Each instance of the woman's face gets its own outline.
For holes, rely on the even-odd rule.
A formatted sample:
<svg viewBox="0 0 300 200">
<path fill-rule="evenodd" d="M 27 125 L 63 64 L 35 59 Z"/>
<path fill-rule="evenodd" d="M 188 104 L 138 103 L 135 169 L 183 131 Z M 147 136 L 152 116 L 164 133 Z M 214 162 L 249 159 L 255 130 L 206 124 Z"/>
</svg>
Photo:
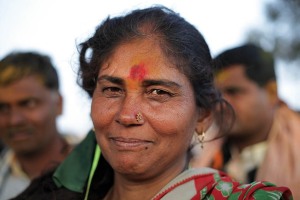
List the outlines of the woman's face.
<svg viewBox="0 0 300 200">
<path fill-rule="evenodd" d="M 186 162 L 186 158 L 187 150 L 190 144 L 193 133 L 197 124 L 199 116 L 192 87 L 187 77 L 178 71 L 176 67 L 171 65 L 163 54 L 157 42 L 153 39 L 140 39 L 123 44 L 117 47 L 114 52 L 101 67 L 98 76 L 98 80 L 96 88 L 93 94 L 91 112 L 92 119 L 96 133 L 96 137 L 104 156 L 117 174 L 121 174 L 136 179 L 154 177 L 165 174 L 169 175 L 181 173 Z M 136 120 L 138 114 L 142 116 L 140 120 Z"/>
</svg>

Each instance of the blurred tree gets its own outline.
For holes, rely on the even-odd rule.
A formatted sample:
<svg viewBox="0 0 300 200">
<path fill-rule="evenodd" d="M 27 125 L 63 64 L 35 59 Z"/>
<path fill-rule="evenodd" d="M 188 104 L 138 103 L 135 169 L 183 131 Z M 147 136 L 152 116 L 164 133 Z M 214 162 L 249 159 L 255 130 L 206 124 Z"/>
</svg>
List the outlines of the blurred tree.
<svg viewBox="0 0 300 200">
<path fill-rule="evenodd" d="M 267 49 L 273 52 L 276 57 L 282 61 L 289 64 L 289 66 L 297 66 L 299 71 L 300 65 L 300 0 L 272 0 L 265 3 L 265 9 L 264 13 L 265 13 L 266 22 L 261 29 L 254 28 L 248 32 L 247 36 L 247 40 L 251 42 L 259 44 L 263 46 Z"/>
<path fill-rule="evenodd" d="M 300 113 L 300 101 L 299 103 L 300 93 L 299 87 L 300 81 L 300 16 L 300 0 L 262 0 L 264 11 L 264 18 L 265 20 L 262 26 L 254 27 L 247 32 L 246 36 L 246 40 L 260 45 L 269 51 L 273 52 L 277 61 L 278 79 L 280 83 L 280 90 L 279 92 L 282 98 L 291 106 Z"/>
</svg>

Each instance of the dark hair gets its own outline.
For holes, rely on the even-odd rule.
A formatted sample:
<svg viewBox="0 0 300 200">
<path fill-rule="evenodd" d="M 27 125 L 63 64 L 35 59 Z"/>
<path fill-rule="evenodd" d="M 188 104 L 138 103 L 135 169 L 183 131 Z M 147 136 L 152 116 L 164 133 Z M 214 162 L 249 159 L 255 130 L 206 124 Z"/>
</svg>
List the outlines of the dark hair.
<svg viewBox="0 0 300 200">
<path fill-rule="evenodd" d="M 59 82 L 58 75 L 55 68 L 52 63 L 50 58 L 48 56 L 44 55 L 34 52 L 12 52 L 4 57 L 0 62 L 0 86 L 8 85 L 16 81 L 28 76 L 35 75 L 41 78 L 45 86 L 49 89 L 58 90 L 59 88 Z"/>
<path fill-rule="evenodd" d="M 245 70 L 247 77 L 255 82 L 260 86 L 264 86 L 267 83 L 272 80 L 276 80 L 274 65 L 274 59 L 272 54 L 263 50 L 262 48 L 250 43 L 246 44 L 233 48 L 229 49 L 219 54 L 214 60 L 216 67 L 216 71 L 218 71 L 229 67 L 233 65 L 239 64 L 245 66 Z"/>
<path fill-rule="evenodd" d="M 101 24 L 97 28 L 93 36 L 86 41 L 80 44 L 80 64 L 78 82 L 82 87 L 91 97 L 96 86 L 96 79 L 102 63 L 109 57 L 116 47 L 122 43 L 130 41 L 138 38 L 153 37 L 159 41 L 161 47 L 166 57 L 188 77 L 193 87 L 196 98 L 197 105 L 202 108 L 211 109 L 212 103 L 216 100 L 218 96 L 213 85 L 212 60 L 209 48 L 204 38 L 195 27 L 186 21 L 175 12 L 165 7 L 158 6 L 148 8 L 134 11 L 124 16 L 112 18 L 108 18 Z"/>
</svg>

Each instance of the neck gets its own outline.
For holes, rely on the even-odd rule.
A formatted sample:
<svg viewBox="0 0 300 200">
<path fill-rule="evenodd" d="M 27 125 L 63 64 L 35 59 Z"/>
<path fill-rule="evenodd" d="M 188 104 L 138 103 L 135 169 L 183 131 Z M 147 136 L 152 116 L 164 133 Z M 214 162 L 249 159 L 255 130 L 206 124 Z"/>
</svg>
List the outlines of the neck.
<svg viewBox="0 0 300 200">
<path fill-rule="evenodd" d="M 181 167 L 174 171 L 169 169 L 166 170 L 161 174 L 155 178 L 147 179 L 142 181 L 140 180 L 134 180 L 128 179 L 122 175 L 115 173 L 114 184 L 107 194 L 105 198 L 105 200 L 117 200 L 121 199 L 124 200 L 128 200 L 153 199 L 160 191 L 160 190 L 183 171 L 185 170 L 185 165 L 184 163 Z"/>
<path fill-rule="evenodd" d="M 148 199 L 152 199 L 160 190 L 164 185 L 162 186 L 160 185 L 161 183 L 156 184 L 152 183 L 145 184 L 138 182 L 136 184 L 128 183 L 130 184 L 125 184 L 125 183 L 121 185 L 120 184 L 116 184 L 111 188 L 106 196 L 105 200 L 120 200 L 118 199 L 127 200 L 133 200 Z"/>
<path fill-rule="evenodd" d="M 53 168 L 59 164 L 65 157 L 69 151 L 70 149 L 68 145 L 65 140 L 58 135 L 56 137 L 42 149 L 40 149 L 40 151 L 33 154 L 16 155 L 16 158 L 20 164 L 21 165 L 22 169 L 28 176 L 31 180 L 39 176 L 43 173 Z"/>
</svg>

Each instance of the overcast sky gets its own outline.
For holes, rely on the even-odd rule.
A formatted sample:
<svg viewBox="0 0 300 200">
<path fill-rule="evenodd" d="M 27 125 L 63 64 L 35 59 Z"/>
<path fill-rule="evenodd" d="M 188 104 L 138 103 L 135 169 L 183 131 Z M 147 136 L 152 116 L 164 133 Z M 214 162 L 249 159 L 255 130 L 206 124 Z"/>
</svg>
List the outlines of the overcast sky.
<svg viewBox="0 0 300 200">
<path fill-rule="evenodd" d="M 245 32 L 252 27 L 259 27 L 263 26 L 263 0 L 228 0 L 224 1 L 220 0 L 148 0 L 105 0 L 107 1 L 97 0 L 0 0 L 0 58 L 13 50 L 33 50 L 50 55 L 58 70 L 61 86 L 61 91 L 64 97 L 64 114 L 58 119 L 60 131 L 84 135 L 92 126 L 89 116 L 90 102 L 86 95 L 76 84 L 77 55 L 76 45 L 91 35 L 98 24 L 109 15 L 113 16 L 121 14 L 136 8 L 142 8 L 149 5 L 158 4 L 164 5 L 174 10 L 179 13 L 187 20 L 197 27 L 204 36 L 210 47 L 213 56 L 227 48 L 238 45 L 243 41 Z M 286 82 L 280 86 L 282 96 L 290 102 L 290 104 L 296 107 L 296 93 L 292 86 L 296 83 Z"/>
</svg>

